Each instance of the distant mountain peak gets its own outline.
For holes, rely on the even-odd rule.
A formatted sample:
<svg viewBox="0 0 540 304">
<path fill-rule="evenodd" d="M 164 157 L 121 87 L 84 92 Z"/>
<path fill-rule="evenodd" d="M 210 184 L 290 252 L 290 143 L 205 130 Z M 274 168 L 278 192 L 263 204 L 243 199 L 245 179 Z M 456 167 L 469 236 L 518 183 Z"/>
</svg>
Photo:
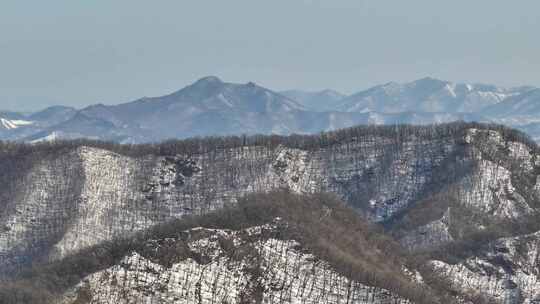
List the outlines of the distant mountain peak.
<svg viewBox="0 0 540 304">
<path fill-rule="evenodd" d="M 223 82 L 219 77 L 215 76 L 207 76 L 202 78 L 201 78 L 194 83 L 195 85 L 198 84 L 223 84 Z"/>
<path fill-rule="evenodd" d="M 381 89 L 385 91 L 391 92 L 399 89 L 402 88 L 402 85 L 396 82 L 389 82 L 382 85 L 373 87 L 374 88 L 372 88 L 365 91 L 374 90 L 379 90 Z"/>
<path fill-rule="evenodd" d="M 347 112 L 367 112 L 372 111 L 386 113 L 419 112 L 434 113 L 469 113 L 478 112 L 500 102 L 514 93 L 496 86 L 449 82 L 431 77 L 425 77 L 408 83 L 398 83 L 392 82 L 370 88 L 352 95 L 342 100 L 338 109 Z"/>
<path fill-rule="evenodd" d="M 413 82 L 440 82 L 444 83 L 448 82 L 434 77 L 428 76 L 421 78 Z"/>
<path fill-rule="evenodd" d="M 426 77 L 419 79 L 409 84 L 416 87 L 420 87 L 424 89 L 432 88 L 437 87 L 442 87 L 448 84 L 449 84 L 449 82 L 431 77 Z"/>
<path fill-rule="evenodd" d="M 318 92 L 319 94 L 330 95 L 336 95 L 343 96 L 343 94 L 335 90 L 331 89 L 324 89 Z"/>
<path fill-rule="evenodd" d="M 215 94 L 215 90 L 219 90 L 224 87 L 225 83 L 221 79 L 216 76 L 208 76 L 201 78 L 190 85 L 180 90 L 175 93 L 172 95 L 182 92 L 187 89 L 195 89 L 196 91 L 203 92 L 214 92 Z"/>
</svg>

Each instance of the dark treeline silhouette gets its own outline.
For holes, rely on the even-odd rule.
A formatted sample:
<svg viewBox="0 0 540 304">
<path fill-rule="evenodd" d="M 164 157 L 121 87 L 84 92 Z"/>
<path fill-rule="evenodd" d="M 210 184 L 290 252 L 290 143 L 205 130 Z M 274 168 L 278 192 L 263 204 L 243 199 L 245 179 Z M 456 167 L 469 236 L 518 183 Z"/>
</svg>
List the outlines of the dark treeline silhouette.
<svg viewBox="0 0 540 304">
<path fill-rule="evenodd" d="M 311 150 L 351 141 L 375 139 L 380 137 L 394 140 L 396 144 L 412 137 L 428 140 L 463 136 L 466 130 L 472 128 L 498 131 L 507 140 L 522 142 L 533 148 L 537 149 L 537 144 L 527 135 L 521 131 L 497 124 L 490 124 L 471 122 L 456 122 L 450 123 L 418 126 L 404 124 L 379 126 L 375 125 L 358 126 L 311 135 L 301 135 L 295 134 L 287 136 L 275 135 L 254 135 L 210 137 L 201 137 L 179 140 L 167 140 L 160 143 L 138 144 L 123 144 L 85 139 L 61 140 L 31 144 L 19 142 L 0 141 L 0 156 L 16 156 L 21 157 L 37 151 L 45 153 L 57 153 L 63 150 L 86 146 L 106 149 L 118 153 L 129 156 L 159 155 L 163 156 L 179 154 L 192 154 L 205 153 L 219 149 L 228 149 L 249 146 L 275 147 L 281 145 L 292 148 Z"/>
</svg>

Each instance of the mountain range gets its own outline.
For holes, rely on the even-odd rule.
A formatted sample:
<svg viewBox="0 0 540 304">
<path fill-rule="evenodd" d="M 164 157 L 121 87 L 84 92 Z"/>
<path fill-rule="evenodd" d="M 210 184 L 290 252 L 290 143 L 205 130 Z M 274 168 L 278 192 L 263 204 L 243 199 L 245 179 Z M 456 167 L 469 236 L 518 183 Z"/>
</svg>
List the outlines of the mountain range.
<svg viewBox="0 0 540 304">
<path fill-rule="evenodd" d="M 523 130 L 536 140 L 540 139 L 540 89 L 533 87 L 504 88 L 491 85 L 477 84 L 459 84 L 432 78 L 425 78 L 403 84 L 392 82 L 374 87 L 348 96 L 332 90 L 313 92 L 294 90 L 276 92 L 253 83 L 241 84 L 228 83 L 209 75 L 182 89 L 164 96 L 138 99 L 134 101 L 116 105 L 95 104 L 81 109 L 56 106 L 31 114 L 7 112 L 0 112 L 0 139 L 33 142 L 46 140 L 84 138 L 129 143 L 159 142 L 165 139 L 242 134 L 306 134 L 332 130 L 359 124 L 420 124 L 443 123 L 457 120 L 501 123 Z"/>
<path fill-rule="evenodd" d="M 34 113 L 0 112 L 0 151 L 0 303 L 32 304 L 133 303 L 316 303 L 405 304 L 540 304 L 540 147 L 530 138 L 540 133 L 537 87 L 500 88 L 488 85 L 458 84 L 427 78 L 404 84 L 389 83 L 347 96 L 328 90 L 317 92 L 273 91 L 253 83 L 241 84 L 227 83 L 216 77 L 206 77 L 172 94 L 115 105 L 96 104 L 80 109 L 58 106 Z M 494 122 L 516 126 L 530 133 L 525 133 Z"/>
</svg>

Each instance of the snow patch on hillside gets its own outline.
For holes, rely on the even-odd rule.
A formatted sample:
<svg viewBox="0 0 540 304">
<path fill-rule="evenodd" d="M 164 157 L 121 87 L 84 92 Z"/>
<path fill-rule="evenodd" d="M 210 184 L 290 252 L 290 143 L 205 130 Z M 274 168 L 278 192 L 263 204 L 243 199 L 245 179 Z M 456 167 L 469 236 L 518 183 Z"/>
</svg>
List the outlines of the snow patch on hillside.
<svg viewBox="0 0 540 304">
<path fill-rule="evenodd" d="M 521 303 L 532 304 L 540 302 L 540 275 L 537 263 L 540 252 L 540 233 L 535 233 L 530 235 L 500 239 L 493 243 L 488 250 L 478 256 L 469 258 L 459 264 L 450 264 L 440 261 L 432 261 L 431 265 L 439 276 L 447 278 L 451 288 L 464 293 L 481 293 L 489 296 L 497 303 Z"/>
<path fill-rule="evenodd" d="M 4 128 L 8 130 L 16 129 L 23 126 L 26 126 L 34 124 L 35 123 L 31 121 L 21 120 L 11 120 L 3 118 L 0 118 L 0 125 Z"/>
</svg>

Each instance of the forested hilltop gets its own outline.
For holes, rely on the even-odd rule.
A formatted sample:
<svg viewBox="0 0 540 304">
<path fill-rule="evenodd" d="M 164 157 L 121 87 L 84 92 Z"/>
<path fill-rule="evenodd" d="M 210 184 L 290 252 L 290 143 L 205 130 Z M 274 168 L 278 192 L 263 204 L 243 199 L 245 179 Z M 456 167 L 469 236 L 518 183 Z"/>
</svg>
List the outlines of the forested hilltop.
<svg viewBox="0 0 540 304">
<path fill-rule="evenodd" d="M 222 297 L 229 303 L 266 301 L 288 303 L 296 299 L 334 303 L 468 303 L 535 303 L 540 285 L 536 275 L 540 273 L 536 259 L 540 201 L 540 163 L 538 147 L 522 133 L 502 126 L 471 123 L 452 123 L 426 126 L 360 126 L 317 135 L 214 137 L 165 142 L 160 144 L 125 145 L 83 140 L 33 144 L 3 142 L 0 146 L 0 181 L 5 189 L 0 194 L 0 268 L 4 278 L 3 297 L 18 295 L 33 299 L 31 294 L 12 292 L 22 286 L 42 291 L 60 303 L 109 303 L 99 295 L 114 295 L 130 303 L 148 299 L 162 303 L 210 303 Z M 320 294 L 313 298 L 300 292 L 302 284 L 279 273 L 280 263 L 288 264 L 293 258 L 301 269 L 308 262 L 334 280 L 305 276 L 303 282 L 312 282 Z M 295 218 L 294 203 L 312 210 L 316 219 L 329 218 L 317 227 L 314 219 Z M 275 276 L 268 278 L 260 275 L 257 269 L 238 268 L 250 260 L 275 270 Z M 240 278 L 235 286 L 220 285 L 218 273 Z M 59 278 L 43 289 L 35 288 L 49 271 Z M 245 246 L 258 249 L 237 259 L 233 253 Z M 315 239 L 307 227 L 313 227 L 328 239 Z M 331 233 L 349 231 L 351 239 L 338 239 Z M 194 285 L 181 292 L 169 282 Z M 241 221 L 219 219 L 239 212 Z M 187 240 L 181 237 L 199 233 L 205 236 Z M 258 286 L 248 278 L 260 278 Z M 163 253 L 160 248 L 177 248 Z M 207 269 L 215 274 L 206 278 Z M 162 232 L 148 235 L 156 229 Z"/>
</svg>

